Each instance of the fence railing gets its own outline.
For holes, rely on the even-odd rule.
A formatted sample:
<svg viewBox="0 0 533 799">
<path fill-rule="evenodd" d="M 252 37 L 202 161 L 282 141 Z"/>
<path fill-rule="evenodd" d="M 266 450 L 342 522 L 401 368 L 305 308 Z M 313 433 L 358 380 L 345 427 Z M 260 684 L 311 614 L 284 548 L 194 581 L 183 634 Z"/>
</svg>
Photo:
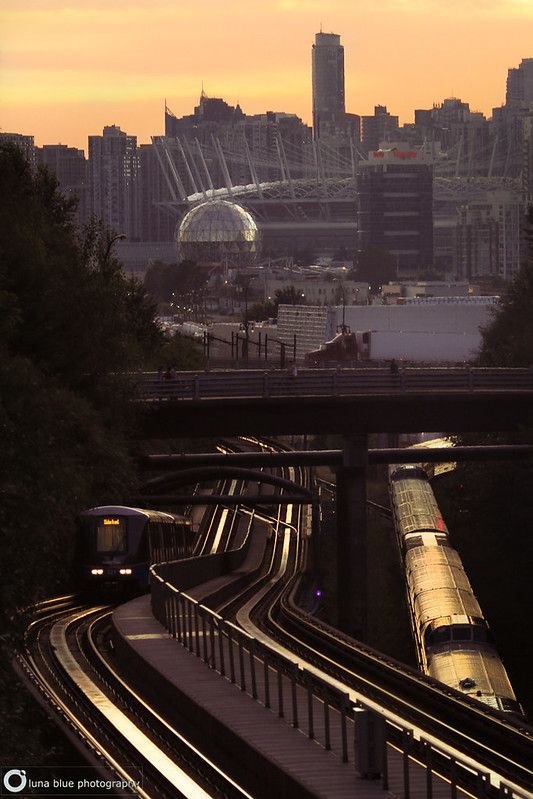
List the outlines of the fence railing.
<svg viewBox="0 0 533 799">
<path fill-rule="evenodd" d="M 493 796 L 525 799 L 529 796 L 500 780 L 497 790 L 492 786 L 489 773 L 452 757 L 433 743 L 424 739 L 416 740 L 412 730 L 401 726 L 361 701 L 352 701 L 349 694 L 259 640 L 188 595 L 174 587 L 159 576 L 157 565 L 151 567 L 152 583 L 152 610 L 155 617 L 178 642 L 214 670 L 311 739 L 318 739 L 325 749 L 335 751 L 344 763 L 352 762 L 360 777 L 379 778 L 385 791 L 396 788 L 408 799 L 413 788 L 413 767 L 422 768 L 426 787 L 426 796 L 432 799 L 435 775 L 444 774 L 444 782 L 449 785 L 450 799 L 456 799 L 460 785 L 467 774 L 470 794 L 482 799 Z M 400 755 L 401 767 L 396 769 L 395 786 L 391 786 L 392 776 L 389 772 L 388 741 Z"/>
<path fill-rule="evenodd" d="M 145 373 L 138 375 L 137 387 L 139 396 L 144 399 L 158 399 L 195 400 L 226 397 L 254 397 L 259 398 L 301 396 L 345 396 L 369 393 L 376 394 L 461 391 L 471 392 L 482 391 L 514 391 L 533 390 L 533 367 L 521 368 L 414 368 L 401 368 L 394 374 L 387 368 L 330 369 L 300 369 L 296 371 L 274 370 L 231 370 L 216 372 L 183 372 L 170 379 L 159 379 L 155 373 Z"/>
</svg>

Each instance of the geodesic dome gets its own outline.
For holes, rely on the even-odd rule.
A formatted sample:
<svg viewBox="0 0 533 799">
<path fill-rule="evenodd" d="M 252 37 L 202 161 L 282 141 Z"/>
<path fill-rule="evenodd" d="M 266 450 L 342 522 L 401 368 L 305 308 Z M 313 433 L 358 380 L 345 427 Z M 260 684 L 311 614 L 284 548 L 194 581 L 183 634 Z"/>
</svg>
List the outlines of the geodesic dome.
<svg viewBox="0 0 533 799">
<path fill-rule="evenodd" d="M 228 266 L 247 266 L 254 262 L 260 250 L 260 233 L 251 214 L 237 204 L 224 200 L 210 200 L 192 208 L 183 218 L 176 231 L 176 240 L 179 258 L 193 260 L 199 263 L 227 261 Z"/>
</svg>

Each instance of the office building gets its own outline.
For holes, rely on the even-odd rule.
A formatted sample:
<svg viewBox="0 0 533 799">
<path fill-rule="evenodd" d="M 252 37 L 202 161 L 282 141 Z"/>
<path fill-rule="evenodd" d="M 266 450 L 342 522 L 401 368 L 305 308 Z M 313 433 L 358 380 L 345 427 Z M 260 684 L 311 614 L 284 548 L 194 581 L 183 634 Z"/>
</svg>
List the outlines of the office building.
<svg viewBox="0 0 533 799">
<path fill-rule="evenodd" d="M 433 171 L 430 159 L 419 150 L 406 148 L 402 143 L 390 148 L 370 152 L 368 160 L 359 162 L 357 179 L 358 199 L 357 220 L 359 254 L 370 248 L 389 253 L 394 263 L 398 277 L 417 277 L 433 267 Z"/>
<path fill-rule="evenodd" d="M 361 148 L 364 154 L 368 153 L 379 148 L 380 144 L 395 141 L 399 138 L 398 116 L 391 115 L 387 110 L 386 106 L 377 105 L 374 109 L 374 116 L 366 115 L 362 117 L 361 144 Z"/>
</svg>

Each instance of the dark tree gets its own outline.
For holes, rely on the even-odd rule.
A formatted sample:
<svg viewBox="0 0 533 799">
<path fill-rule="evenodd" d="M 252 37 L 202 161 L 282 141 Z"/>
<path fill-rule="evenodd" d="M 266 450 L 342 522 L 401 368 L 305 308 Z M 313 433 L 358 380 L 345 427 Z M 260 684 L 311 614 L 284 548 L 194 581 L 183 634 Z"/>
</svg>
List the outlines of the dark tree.
<svg viewBox="0 0 533 799">
<path fill-rule="evenodd" d="M 143 283 L 145 291 L 152 297 L 155 302 L 162 303 L 168 303 L 172 301 L 172 296 L 178 289 L 178 272 L 177 265 L 165 263 L 159 260 L 155 260 L 149 267 L 146 272 Z"/>
<path fill-rule="evenodd" d="M 482 344 L 478 363 L 483 366 L 529 366 L 533 364 L 533 207 L 529 207 L 526 223 L 526 240 L 528 244 L 528 255 L 514 279 L 505 292 L 493 315 L 492 321 L 482 331 Z"/>
<path fill-rule="evenodd" d="M 368 281 L 375 293 L 383 284 L 396 279 L 396 270 L 393 258 L 389 251 L 383 247 L 372 245 L 360 252 L 356 253 L 354 261 L 354 269 L 350 273 L 350 277 L 358 281 Z"/>
<path fill-rule="evenodd" d="M 275 301 L 276 311 L 279 304 L 297 305 L 301 305 L 305 304 L 305 299 L 295 287 L 291 285 L 285 288 L 276 290 L 275 295 Z"/>
<path fill-rule="evenodd" d="M 59 192 L 56 179 L 43 169 L 33 172 L 18 148 L 4 144 L 0 148 L 0 385 L 0 459 L 3 467 L 0 479 L 1 562 L 8 565 L 0 588 L 5 624 L 13 615 L 14 606 L 53 590 L 65 576 L 74 516 L 85 505 L 122 498 L 134 477 L 127 436 L 133 419 L 131 389 L 125 376 L 165 342 L 153 319 L 154 306 L 148 302 L 139 284 L 125 277 L 111 249 L 114 234 L 95 220 L 80 234 L 72 220 L 74 204 Z"/>
<path fill-rule="evenodd" d="M 0 302 L 7 302 L 10 310 L 8 325 L 2 327 L 9 353 L 28 358 L 43 374 L 61 381 L 65 385 L 95 394 L 109 373 L 133 368 L 161 338 L 153 319 L 155 308 L 135 281 L 125 276 L 110 247 L 115 233 L 94 219 L 80 235 L 72 221 L 75 202 L 65 199 L 59 190 L 56 178 L 45 169 L 38 169 L 34 174 L 20 151 L 13 147 L 3 145 L 0 149 Z"/>
</svg>

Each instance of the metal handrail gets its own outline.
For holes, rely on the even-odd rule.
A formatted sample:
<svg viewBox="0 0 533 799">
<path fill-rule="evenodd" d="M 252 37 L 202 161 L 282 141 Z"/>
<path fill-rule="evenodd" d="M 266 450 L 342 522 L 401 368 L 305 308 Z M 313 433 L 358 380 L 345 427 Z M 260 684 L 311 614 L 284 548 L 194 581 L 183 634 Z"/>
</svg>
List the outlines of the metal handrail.
<svg viewBox="0 0 533 799">
<path fill-rule="evenodd" d="M 295 373 L 283 370 L 230 370 L 206 372 L 180 372 L 171 380 L 158 379 L 156 373 L 142 373 L 137 376 L 137 397 L 146 400 L 193 400 L 227 397 L 271 398 L 297 396 L 349 396 L 372 393 L 398 393 L 402 394 L 436 392 L 533 391 L 533 367 L 510 368 L 455 367 L 401 367 L 396 375 L 387 368 L 326 369 L 300 369 Z"/>
</svg>

